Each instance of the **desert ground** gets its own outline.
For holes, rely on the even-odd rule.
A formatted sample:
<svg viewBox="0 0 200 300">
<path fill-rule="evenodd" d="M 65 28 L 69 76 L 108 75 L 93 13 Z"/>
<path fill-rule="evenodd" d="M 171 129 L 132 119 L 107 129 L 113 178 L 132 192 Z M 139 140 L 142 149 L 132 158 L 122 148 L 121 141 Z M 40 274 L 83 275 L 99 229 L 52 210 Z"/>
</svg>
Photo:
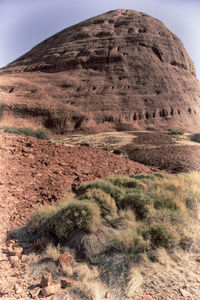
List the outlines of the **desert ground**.
<svg viewBox="0 0 200 300">
<path fill-rule="evenodd" d="M 31 137 L 2 132 L 0 133 L 1 139 L 1 186 L 0 221 L 1 231 L 1 276 L 0 293 L 2 299 L 26 299 L 42 297 L 39 293 L 40 278 L 46 272 L 51 272 L 55 281 L 58 282 L 63 275 L 63 271 L 45 252 L 48 242 L 43 239 L 33 237 L 24 230 L 24 226 L 32 213 L 36 208 L 60 201 L 63 196 L 73 194 L 73 190 L 82 184 L 97 178 L 103 178 L 112 174 L 150 174 L 158 172 L 171 173 L 199 171 L 200 165 L 199 144 L 190 140 L 192 135 L 176 136 L 167 133 L 145 132 L 114 132 L 89 135 L 55 136 L 48 140 L 41 140 Z M 135 296 L 123 299 L 198 299 L 200 274 L 199 269 L 199 252 L 191 248 L 189 251 L 175 250 L 169 252 L 165 249 L 159 248 L 156 261 L 151 261 L 143 257 L 140 263 L 136 262 L 133 277 L 132 287 Z M 80 295 L 71 297 L 65 289 L 61 289 L 50 299 L 79 299 Z M 101 291 L 108 299 L 120 299 L 110 291 L 103 287 Z M 23 250 L 23 255 L 19 258 L 12 248 Z M 103 299 L 102 294 L 98 293 L 92 299 Z"/>
</svg>

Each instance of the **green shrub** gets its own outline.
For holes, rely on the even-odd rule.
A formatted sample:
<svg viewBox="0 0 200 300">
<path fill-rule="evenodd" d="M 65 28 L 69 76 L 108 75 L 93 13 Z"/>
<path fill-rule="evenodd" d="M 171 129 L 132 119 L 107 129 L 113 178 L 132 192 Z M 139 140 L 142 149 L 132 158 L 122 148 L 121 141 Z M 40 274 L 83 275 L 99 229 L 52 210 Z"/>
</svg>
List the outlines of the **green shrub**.
<svg viewBox="0 0 200 300">
<path fill-rule="evenodd" d="M 136 253 L 143 252 L 145 251 L 147 246 L 147 242 L 145 242 L 141 235 L 138 235 L 137 230 L 132 228 L 130 228 L 123 230 L 119 231 L 118 235 L 117 236 L 113 241 L 113 248 L 119 252 L 126 253 Z"/>
<path fill-rule="evenodd" d="M 28 232 L 32 233 L 36 233 L 42 230 L 47 230 L 45 229 L 49 228 L 51 217 L 55 214 L 56 210 L 57 209 L 53 206 L 47 206 L 45 207 L 39 208 L 36 212 L 32 214 L 30 219 L 27 224 L 27 228 Z"/>
<path fill-rule="evenodd" d="M 115 149 L 114 148 L 113 153 L 117 155 L 122 155 L 127 156 L 127 152 L 125 150 L 119 149 Z"/>
<path fill-rule="evenodd" d="M 84 232 L 95 232 L 97 229 L 101 221 L 100 214 L 100 210 L 97 204 L 95 202 L 75 200 L 67 206 L 58 211 L 53 217 L 51 221 L 53 229 L 54 234 L 61 240 L 66 239 L 71 232 L 76 229 L 80 230 Z"/>
<path fill-rule="evenodd" d="M 99 189 L 108 194 L 113 198 L 115 199 L 117 206 L 118 204 L 118 203 L 125 193 L 125 191 L 121 188 L 114 185 L 110 182 L 105 180 L 97 180 L 80 186 L 77 190 L 77 195 L 81 195 L 85 193 L 88 189 Z"/>
<path fill-rule="evenodd" d="M 70 195 L 58 204 L 40 209 L 33 215 L 27 225 L 28 232 L 37 233 L 44 232 L 47 236 L 53 234 L 61 243 L 73 235 L 73 230 L 78 230 L 80 234 L 90 233 L 103 234 L 96 229 L 101 228 L 109 233 L 106 242 L 109 250 L 110 245 L 117 251 L 129 254 L 147 251 L 160 247 L 171 248 L 171 247 L 180 246 L 184 249 L 188 249 L 190 241 L 197 240 L 195 236 L 196 224 L 199 220 L 200 178 L 199 172 L 189 174 L 170 175 L 160 174 L 140 175 L 127 176 L 123 175 L 110 176 L 103 180 L 98 180 L 90 182 L 79 187 L 77 191 L 77 195 L 72 199 Z"/>
<path fill-rule="evenodd" d="M 184 132 L 179 130 L 168 129 L 168 134 L 173 135 L 184 135 Z"/>
<path fill-rule="evenodd" d="M 49 134 L 47 130 L 43 129 L 37 129 L 35 132 L 35 137 L 37 137 L 39 139 L 49 139 Z"/>
<path fill-rule="evenodd" d="M 153 246 L 158 247 L 162 247 L 169 248 L 173 247 L 177 245 L 179 241 L 179 237 L 177 232 L 170 226 L 166 224 L 158 224 L 151 226 L 151 227 L 148 232 L 149 233 L 151 242 Z"/>
<path fill-rule="evenodd" d="M 148 214 L 148 209 L 147 204 L 148 200 L 146 199 L 145 194 L 139 192 L 137 193 L 126 194 L 120 202 L 120 206 L 122 209 L 131 208 L 134 212 L 137 220 L 142 220 L 146 218 Z"/>
<path fill-rule="evenodd" d="M 175 203 L 173 198 L 169 197 L 162 197 L 162 196 L 159 198 L 154 200 L 154 208 L 159 209 L 163 209 L 165 208 L 171 210 L 177 210 L 178 208 L 176 203 Z"/>
<path fill-rule="evenodd" d="M 192 134 L 191 140 L 195 142 L 200 143 L 200 134 L 194 134 L 193 136 Z"/>
<path fill-rule="evenodd" d="M 41 139 L 47 139 L 49 138 L 49 134 L 47 130 L 43 129 L 40 129 L 34 130 L 30 128 L 16 127 L 4 127 L 4 132 L 19 134 L 23 134 L 23 135 L 35 137 Z"/>
<path fill-rule="evenodd" d="M 108 182 L 109 181 L 116 186 L 124 188 L 130 188 L 145 189 L 146 187 L 146 185 L 138 180 L 134 178 L 132 178 L 127 175 L 114 175 L 107 177 Z"/>
<path fill-rule="evenodd" d="M 78 198 L 81 200 L 86 199 L 90 200 L 94 200 L 98 205 L 100 207 L 101 213 L 102 216 L 106 216 L 108 214 L 115 214 L 117 213 L 117 209 L 115 201 L 111 196 L 100 189 L 93 188 L 95 189 L 89 189 L 83 194 Z"/>
</svg>

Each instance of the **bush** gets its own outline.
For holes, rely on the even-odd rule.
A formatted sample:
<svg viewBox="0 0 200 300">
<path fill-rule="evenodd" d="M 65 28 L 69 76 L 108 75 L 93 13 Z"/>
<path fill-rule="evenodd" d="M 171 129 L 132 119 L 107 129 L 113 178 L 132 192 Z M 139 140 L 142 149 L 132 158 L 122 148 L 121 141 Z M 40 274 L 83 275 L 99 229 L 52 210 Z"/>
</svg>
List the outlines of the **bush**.
<svg viewBox="0 0 200 300">
<path fill-rule="evenodd" d="M 97 180 L 80 186 L 77 190 L 77 195 L 81 195 L 85 193 L 88 189 L 99 189 L 108 194 L 113 198 L 115 199 L 117 206 L 118 204 L 118 203 L 125 193 L 125 191 L 119 187 L 118 187 L 114 185 L 110 182 L 105 180 Z"/>
<path fill-rule="evenodd" d="M 119 187 L 125 188 L 144 189 L 146 188 L 146 185 L 138 180 L 134 178 L 130 178 L 129 176 L 125 175 L 115 175 L 107 177 L 108 182 L 109 181 L 116 186 Z"/>
<path fill-rule="evenodd" d="M 191 140 L 195 142 L 200 143 L 200 134 L 194 134 L 193 136 L 192 134 Z"/>
<path fill-rule="evenodd" d="M 51 217 L 55 214 L 56 210 L 57 209 L 53 206 L 48 206 L 46 207 L 40 208 L 34 213 L 32 215 L 26 226 L 27 226 L 27 228 L 28 232 L 32 233 L 36 233 L 42 230 L 47 230 L 49 226 L 49 224 Z"/>
<path fill-rule="evenodd" d="M 166 224 L 158 224 L 151 226 L 151 228 L 149 230 L 150 239 L 153 246 L 158 247 L 162 247 L 169 248 L 173 247 L 177 245 L 179 241 L 179 237 L 176 231 L 171 228 L 172 227 Z"/>
<path fill-rule="evenodd" d="M 146 244 L 147 244 L 142 237 L 143 236 L 138 235 L 137 231 L 132 228 L 128 228 L 130 229 L 126 229 L 119 232 L 117 236 L 113 241 L 113 248 L 118 251 L 124 253 L 133 253 L 144 252 L 146 248 Z"/>
<path fill-rule="evenodd" d="M 142 193 L 130 193 L 132 194 L 127 194 L 122 200 L 121 199 L 120 206 L 122 209 L 131 208 L 134 212 L 137 220 L 142 220 L 146 218 L 148 214 L 147 199 L 146 199 L 144 194 Z"/>
<path fill-rule="evenodd" d="M 47 130 L 43 129 L 40 129 L 34 130 L 30 128 L 16 127 L 4 127 L 4 132 L 19 134 L 23 134 L 23 135 L 35 137 L 41 139 L 47 139 L 49 138 L 49 134 Z"/>
<path fill-rule="evenodd" d="M 49 139 L 49 134 L 47 130 L 43 129 L 38 129 L 36 130 L 35 131 L 35 137 L 37 137 L 39 139 Z"/>
<path fill-rule="evenodd" d="M 59 240 L 67 239 L 68 235 L 74 230 L 76 229 L 80 230 L 84 232 L 96 232 L 97 228 L 101 221 L 100 214 L 100 210 L 97 204 L 89 201 L 83 201 L 75 200 L 67 206 L 58 211 L 53 217 L 51 221 L 53 233 L 56 235 Z"/>
<path fill-rule="evenodd" d="M 155 199 L 154 202 L 154 208 L 159 209 L 163 209 L 165 208 L 171 210 L 177 210 L 178 208 L 176 203 L 175 203 L 173 198 L 169 197 L 162 197 L 162 195 L 159 199 Z"/>
<path fill-rule="evenodd" d="M 168 134 L 173 135 L 184 135 L 184 132 L 179 130 L 168 129 Z"/>
<path fill-rule="evenodd" d="M 37 233 L 44 232 L 46 236 L 53 235 L 57 237 L 58 242 L 66 241 L 73 244 L 74 230 L 83 242 L 83 235 L 88 237 L 89 233 L 96 233 L 90 236 L 93 240 L 97 233 L 96 232 L 98 228 L 103 228 L 110 233 L 105 242 L 104 248 L 111 246 L 118 251 L 129 253 L 136 253 L 162 247 L 168 248 L 179 246 L 185 249 L 188 248 L 189 241 L 194 239 L 191 229 L 199 219 L 200 177 L 199 173 L 193 173 L 189 174 L 167 175 L 154 174 L 146 175 L 132 175 L 131 177 L 123 175 L 110 176 L 103 180 L 96 180 L 80 186 L 77 191 L 77 195 L 73 198 L 67 197 L 56 205 L 51 206 L 40 209 L 33 215 L 27 225 L 27 229 L 32 233 Z"/>
<path fill-rule="evenodd" d="M 95 189 L 89 189 L 83 194 L 78 198 L 81 200 L 86 199 L 90 200 L 94 200 L 100 208 L 102 217 L 103 216 L 105 216 L 108 214 L 115 214 L 117 213 L 117 209 L 115 201 L 111 196 L 100 189 L 93 188 Z"/>
<path fill-rule="evenodd" d="M 128 156 L 126 151 L 121 149 L 115 149 L 114 148 L 113 153 L 117 155 L 121 155 Z"/>
</svg>

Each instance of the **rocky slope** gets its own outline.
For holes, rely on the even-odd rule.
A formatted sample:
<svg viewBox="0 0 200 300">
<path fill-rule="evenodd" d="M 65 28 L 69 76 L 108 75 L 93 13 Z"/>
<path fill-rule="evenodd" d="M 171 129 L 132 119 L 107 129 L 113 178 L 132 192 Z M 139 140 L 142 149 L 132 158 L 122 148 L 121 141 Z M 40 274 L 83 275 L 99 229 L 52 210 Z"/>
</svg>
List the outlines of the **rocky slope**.
<svg viewBox="0 0 200 300">
<path fill-rule="evenodd" d="M 116 129 L 145 128 L 149 127 L 189 129 L 193 131 L 200 129 L 199 115 L 200 111 L 200 85 L 195 75 L 194 66 L 181 41 L 158 20 L 137 11 L 119 9 L 87 20 L 60 32 L 39 44 L 29 52 L 1 70 L 0 83 L 1 118 L 5 119 L 12 114 L 16 118 L 26 118 L 30 124 L 37 122 L 45 127 L 61 132 L 65 132 L 79 129 L 104 131 L 108 128 Z"/>
<path fill-rule="evenodd" d="M 38 253 L 42 244 L 42 239 L 37 240 L 34 246 L 32 240 L 25 235 L 22 227 L 31 213 L 39 206 L 60 199 L 66 190 L 72 186 L 96 178 L 103 178 L 111 173 L 120 174 L 151 173 L 156 170 L 111 153 L 91 147 L 81 146 L 68 147 L 60 145 L 55 145 L 47 141 L 38 140 L 34 138 L 0 132 L 0 261 L 0 298 L 7 300 L 20 299 L 24 300 L 33 299 L 69 300 L 90 299 L 106 299 L 115 300 L 123 298 L 111 296 L 109 291 L 104 293 L 101 298 L 98 293 L 94 298 L 87 298 L 80 294 L 75 297 L 69 296 L 70 285 L 61 289 L 59 282 L 62 277 L 62 270 L 58 264 L 49 259 L 46 253 Z M 127 297 L 123 299 L 152 300 L 170 300 L 199 299 L 200 272 L 199 268 L 200 260 L 199 252 L 193 252 L 175 251 L 169 255 L 162 247 L 155 263 L 144 258 L 137 262 L 132 274 L 133 278 L 131 285 L 134 297 Z M 52 297 L 37 296 L 41 290 L 40 278 L 47 272 L 51 273 L 57 284 L 48 286 L 54 288 Z M 78 280 L 72 280 L 69 275 L 64 275 L 70 277 L 64 278 L 72 286 L 78 284 Z M 12 232 L 7 236 L 11 229 L 18 229 Z M 92 278 L 96 276 L 95 269 L 92 269 L 94 274 Z M 75 271 L 79 271 L 77 265 Z M 44 243 L 42 250 L 46 247 Z M 89 269 L 83 269 L 82 276 L 84 271 Z M 119 264 L 115 264 L 117 269 Z M 120 256 L 118 261 L 120 265 Z"/>
</svg>

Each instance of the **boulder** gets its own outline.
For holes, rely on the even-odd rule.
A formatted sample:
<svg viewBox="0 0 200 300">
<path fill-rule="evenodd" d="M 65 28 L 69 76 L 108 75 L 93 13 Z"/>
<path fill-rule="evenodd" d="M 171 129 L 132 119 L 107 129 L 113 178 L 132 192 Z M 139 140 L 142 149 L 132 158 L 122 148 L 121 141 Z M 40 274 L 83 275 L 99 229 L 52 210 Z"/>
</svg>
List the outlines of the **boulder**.
<svg viewBox="0 0 200 300">
<path fill-rule="evenodd" d="M 46 287 L 50 285 L 52 280 L 52 276 L 51 273 L 46 273 L 42 275 L 40 283 L 40 287 L 42 288 Z"/>
<path fill-rule="evenodd" d="M 61 286 L 59 283 L 54 283 L 52 284 L 47 286 L 41 289 L 41 293 L 44 297 L 48 297 L 55 294 L 60 290 Z"/>
<path fill-rule="evenodd" d="M 65 267 L 72 265 L 74 263 L 74 259 L 73 256 L 66 252 L 64 252 L 64 253 L 60 255 L 58 260 L 60 265 L 61 265 L 62 268 Z"/>
</svg>

